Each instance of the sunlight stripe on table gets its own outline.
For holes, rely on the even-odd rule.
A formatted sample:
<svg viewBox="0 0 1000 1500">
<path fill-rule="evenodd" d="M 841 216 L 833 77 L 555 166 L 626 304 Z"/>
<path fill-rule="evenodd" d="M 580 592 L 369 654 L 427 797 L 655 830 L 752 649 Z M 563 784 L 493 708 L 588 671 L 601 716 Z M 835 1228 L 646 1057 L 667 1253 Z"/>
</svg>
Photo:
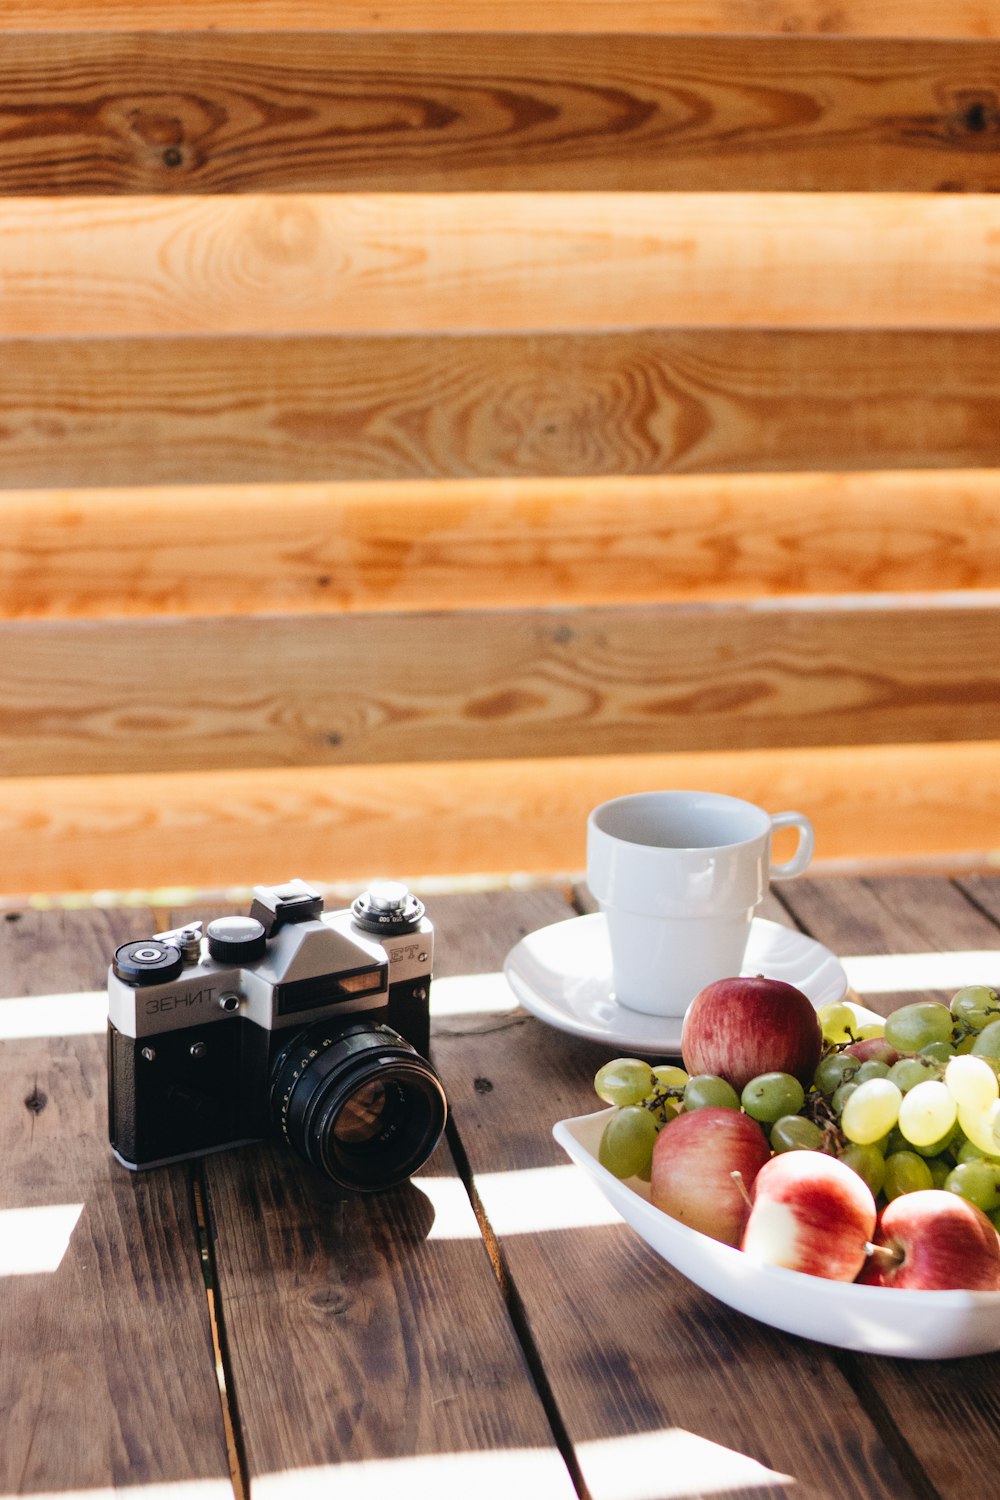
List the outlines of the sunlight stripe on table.
<svg viewBox="0 0 1000 1500">
<path fill-rule="evenodd" d="M 104 1033 L 108 1017 L 108 1002 L 106 990 L 85 992 L 16 997 L 0 1000 L 0 1041 Z"/>
<path fill-rule="evenodd" d="M 59 1268 L 84 1207 L 81 1203 L 0 1210 L 0 1277 L 51 1273 Z"/>
<path fill-rule="evenodd" d="M 337 1494 L 387 1493 L 423 1495 L 433 1493 L 437 1500 L 463 1500 L 472 1492 L 481 1500 L 507 1500 L 515 1492 L 521 1500 L 553 1500 L 572 1493 L 567 1474 L 555 1450 L 523 1448 L 474 1452 L 430 1454 L 320 1466 L 257 1476 L 254 1480 L 254 1495 L 272 1500 L 289 1494 L 304 1500 Z M 590 1491 L 606 1500 L 665 1500 L 692 1494 L 711 1495 L 792 1485 L 794 1480 L 741 1453 L 676 1427 L 577 1443 L 575 1450 Z"/>
<path fill-rule="evenodd" d="M 959 950 L 951 952 L 919 952 L 848 956 L 841 959 L 851 987 L 860 994 L 878 994 L 930 990 L 955 990 L 970 984 L 1000 986 L 1000 949 L 988 950 Z"/>
<path fill-rule="evenodd" d="M 42 1492 L 31 1491 L 31 1500 L 233 1500 L 233 1488 L 229 1479 L 193 1479 L 123 1486 L 119 1485 L 68 1489 Z M 17 1495 L 0 1493 L 0 1500 L 18 1500 Z"/>
<path fill-rule="evenodd" d="M 620 1216 L 574 1164 L 477 1174 L 474 1185 L 493 1231 L 497 1236 L 605 1226 L 622 1222 Z M 432 1201 L 435 1217 L 428 1239 L 480 1238 L 480 1231 L 471 1210 L 465 1186 L 458 1177 L 416 1177 L 413 1182 Z"/>
<path fill-rule="evenodd" d="M 478 1500 L 509 1500 L 513 1494 L 520 1500 L 573 1500 L 575 1492 L 557 1448 L 491 1449 L 475 1452 L 431 1453 L 319 1466 L 253 1476 L 253 1500 L 275 1500 L 285 1496 L 300 1500 L 328 1500 L 331 1495 L 351 1496 L 372 1494 L 434 1496 L 436 1500 L 467 1500 L 470 1494 Z"/>
</svg>

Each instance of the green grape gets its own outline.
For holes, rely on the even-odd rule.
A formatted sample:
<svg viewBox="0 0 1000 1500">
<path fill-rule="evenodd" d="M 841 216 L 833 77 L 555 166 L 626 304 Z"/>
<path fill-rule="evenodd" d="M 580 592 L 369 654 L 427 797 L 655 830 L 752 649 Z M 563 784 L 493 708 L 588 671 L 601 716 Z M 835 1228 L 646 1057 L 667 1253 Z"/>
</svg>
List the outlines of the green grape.
<svg viewBox="0 0 1000 1500">
<path fill-rule="evenodd" d="M 972 1141 L 965 1139 L 956 1153 L 956 1164 L 961 1164 L 965 1162 L 985 1160 L 992 1165 L 1000 1167 L 1000 1156 L 988 1155 Z"/>
<path fill-rule="evenodd" d="M 862 1063 L 855 1077 L 856 1083 L 862 1083 L 873 1077 L 888 1077 L 890 1069 L 888 1064 L 876 1059 L 870 1059 Z"/>
<path fill-rule="evenodd" d="M 916 1085 L 903 1095 L 899 1108 L 898 1127 L 908 1142 L 917 1147 L 933 1145 L 953 1129 L 957 1118 L 957 1103 L 942 1080 L 927 1080 Z"/>
<path fill-rule="evenodd" d="M 888 1076 L 904 1093 L 921 1082 L 939 1076 L 939 1067 L 926 1057 L 902 1057 L 890 1067 Z"/>
<path fill-rule="evenodd" d="M 740 1100 L 743 1110 L 754 1119 L 764 1124 L 772 1124 L 783 1116 L 797 1114 L 804 1104 L 804 1089 L 798 1079 L 787 1073 L 776 1071 L 759 1075 L 748 1082 L 743 1089 Z"/>
<path fill-rule="evenodd" d="M 637 1104 L 651 1092 L 654 1079 L 653 1071 L 649 1064 L 633 1058 L 619 1058 L 609 1062 L 599 1069 L 594 1080 L 594 1088 L 599 1097 L 608 1104 L 624 1106 Z"/>
<path fill-rule="evenodd" d="M 887 1200 L 891 1201 L 897 1197 L 909 1192 L 933 1188 L 933 1179 L 931 1171 L 926 1160 L 913 1151 L 897 1151 L 886 1157 L 886 1169 L 883 1191 Z"/>
<path fill-rule="evenodd" d="M 992 1017 L 1000 1015 L 1000 999 L 995 989 L 981 985 L 971 985 L 961 989 L 951 998 L 950 1009 L 956 1020 L 963 1021 L 976 1030 L 982 1029 Z"/>
<path fill-rule="evenodd" d="M 957 1142 L 965 1139 L 957 1123 L 938 1140 L 922 1145 L 907 1142 L 900 1134 L 900 1143 L 897 1149 L 906 1149 L 910 1147 L 926 1158 L 939 1157 L 948 1157 L 954 1166 L 954 1155 Z"/>
<path fill-rule="evenodd" d="M 793 1150 L 822 1150 L 824 1143 L 824 1134 L 820 1127 L 807 1117 L 797 1114 L 791 1114 L 782 1117 L 774 1123 L 770 1131 L 769 1140 L 772 1151 L 778 1154 Z"/>
<path fill-rule="evenodd" d="M 648 1176 L 657 1130 L 652 1114 L 640 1106 L 628 1106 L 617 1109 L 605 1125 L 599 1146 L 598 1159 L 601 1165 L 622 1180 L 635 1175 Z"/>
<path fill-rule="evenodd" d="M 881 1147 L 883 1155 L 887 1156 L 897 1151 L 912 1149 L 896 1125 L 883 1140 Z"/>
<path fill-rule="evenodd" d="M 830 1101 L 831 1107 L 838 1118 L 842 1115 L 846 1102 L 860 1085 L 852 1079 L 840 1085 L 833 1095 Z"/>
<path fill-rule="evenodd" d="M 919 1056 L 927 1058 L 931 1061 L 939 1064 L 946 1065 L 950 1058 L 955 1055 L 955 1046 L 950 1042 L 931 1042 L 919 1050 Z"/>
<path fill-rule="evenodd" d="M 821 1059 L 815 1071 L 814 1080 L 815 1087 L 824 1095 L 831 1096 L 841 1084 L 854 1077 L 860 1068 L 860 1060 L 851 1054 L 843 1052 L 835 1052 Z"/>
<path fill-rule="evenodd" d="M 965 1036 L 960 1038 L 955 1044 L 955 1055 L 965 1055 L 970 1054 L 975 1043 L 977 1033 L 971 1032 Z"/>
<path fill-rule="evenodd" d="M 951 1041 L 954 1019 L 949 1007 L 937 1002 L 923 1001 L 903 1006 L 892 1012 L 885 1022 L 885 1039 L 900 1052 L 917 1052 L 922 1047 L 934 1041 Z"/>
<path fill-rule="evenodd" d="M 884 1036 L 884 1021 L 872 1021 L 864 1024 L 858 1027 L 855 1034 L 857 1040 L 864 1040 L 876 1038 L 880 1038 Z"/>
<path fill-rule="evenodd" d="M 1000 1208 L 1000 1175 L 992 1165 L 983 1161 L 969 1161 L 957 1166 L 949 1173 L 944 1185 L 947 1190 L 957 1194 L 987 1213 L 991 1213 Z"/>
<path fill-rule="evenodd" d="M 986 1111 L 997 1098 L 1000 1091 L 996 1077 L 986 1060 L 980 1057 L 963 1056 L 954 1058 L 947 1066 L 944 1077 L 946 1086 L 961 1108 L 967 1108 L 976 1111 Z"/>
<path fill-rule="evenodd" d="M 888 1078 L 876 1078 L 859 1085 L 846 1102 L 840 1122 L 842 1131 L 848 1140 L 860 1145 L 872 1144 L 893 1127 L 898 1117 L 902 1096 L 901 1090 Z"/>
<path fill-rule="evenodd" d="M 943 1189 L 947 1179 L 952 1169 L 952 1164 L 939 1156 L 925 1157 L 931 1176 L 933 1186 L 938 1189 Z"/>
<path fill-rule="evenodd" d="M 989 1022 L 976 1036 L 971 1050 L 973 1055 L 995 1058 L 1000 1058 L 1000 1019 Z"/>
<path fill-rule="evenodd" d="M 691 1110 L 706 1106 L 711 1106 L 740 1109 L 740 1101 L 735 1089 L 725 1080 L 715 1075 L 707 1074 L 699 1074 L 691 1077 L 685 1087 L 684 1094 L 684 1109 Z"/>
<path fill-rule="evenodd" d="M 973 1108 L 959 1103 L 958 1110 L 959 1124 L 967 1138 L 979 1146 L 985 1156 L 1000 1155 L 1000 1098 L 987 1108 L 981 1109 Z"/>
<path fill-rule="evenodd" d="M 839 1154 L 841 1159 L 857 1173 L 867 1185 L 876 1198 L 883 1187 L 885 1176 L 885 1157 L 875 1144 L 864 1145 L 849 1143 Z"/>
<path fill-rule="evenodd" d="M 688 1073 L 682 1068 L 675 1065 L 663 1064 L 652 1068 L 655 1089 L 683 1089 L 687 1082 L 689 1077 Z"/>
<path fill-rule="evenodd" d="M 817 1017 L 820 1022 L 824 1042 L 833 1044 L 848 1042 L 856 1033 L 857 1023 L 853 1010 L 843 1002 L 829 1002 L 817 1008 Z"/>
</svg>

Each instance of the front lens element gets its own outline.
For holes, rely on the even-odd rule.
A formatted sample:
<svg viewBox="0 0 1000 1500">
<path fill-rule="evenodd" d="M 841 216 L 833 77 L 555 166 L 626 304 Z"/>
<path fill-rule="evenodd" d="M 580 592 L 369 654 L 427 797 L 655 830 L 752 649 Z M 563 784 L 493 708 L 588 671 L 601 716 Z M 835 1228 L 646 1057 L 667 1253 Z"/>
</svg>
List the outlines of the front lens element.
<svg viewBox="0 0 1000 1500">
<path fill-rule="evenodd" d="M 346 1145 L 358 1145 L 369 1141 L 376 1137 L 383 1123 L 386 1104 L 386 1090 L 383 1083 L 377 1079 L 362 1084 L 342 1107 L 332 1128 L 335 1139 Z"/>
</svg>

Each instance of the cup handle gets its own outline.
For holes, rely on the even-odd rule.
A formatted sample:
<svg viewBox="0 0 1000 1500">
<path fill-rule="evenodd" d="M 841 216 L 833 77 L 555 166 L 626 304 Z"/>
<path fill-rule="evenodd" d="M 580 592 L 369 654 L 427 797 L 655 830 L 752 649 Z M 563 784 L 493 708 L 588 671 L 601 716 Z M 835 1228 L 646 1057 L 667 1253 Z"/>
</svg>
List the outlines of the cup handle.
<svg viewBox="0 0 1000 1500">
<path fill-rule="evenodd" d="M 769 870 L 770 878 L 774 880 L 791 878 L 800 875 L 810 863 L 814 849 L 815 838 L 812 824 L 806 816 L 793 810 L 771 816 L 772 831 L 786 827 L 796 827 L 799 832 L 799 842 L 794 854 L 788 861 L 779 864 L 771 863 Z"/>
</svg>

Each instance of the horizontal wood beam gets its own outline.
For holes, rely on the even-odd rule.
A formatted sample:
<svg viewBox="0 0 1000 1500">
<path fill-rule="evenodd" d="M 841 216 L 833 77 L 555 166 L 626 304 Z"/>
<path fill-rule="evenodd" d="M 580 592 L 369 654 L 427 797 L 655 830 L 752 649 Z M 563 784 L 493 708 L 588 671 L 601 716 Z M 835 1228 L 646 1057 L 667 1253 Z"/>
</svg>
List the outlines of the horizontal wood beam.
<svg viewBox="0 0 1000 1500">
<path fill-rule="evenodd" d="M 551 0 L 543 7 L 533 0 L 452 0 L 383 0 L 375 7 L 370 0 L 299 0 L 293 8 L 281 0 L 5 0 L 0 29 L 26 30 L 167 31 L 212 29 L 233 30 L 320 30 L 331 27 L 355 31 L 398 29 L 487 32 L 522 31 L 534 32 L 729 33 L 974 37 L 1000 37 L 1000 18 L 988 0 L 880 0 L 843 0 L 832 9 L 828 0 Z"/>
<path fill-rule="evenodd" d="M 681 476 L 563 480 L 464 480 L 66 490 L 0 491 L 0 618 L 40 620 L 403 611 L 734 601 L 788 596 L 996 589 L 1000 580 L 1000 470 Z"/>
<path fill-rule="evenodd" d="M 8 199 L 2 204 L 0 334 L 284 333 L 605 330 L 639 326 L 922 328 L 1000 326 L 1000 200 L 989 195 L 532 193 L 484 194 L 258 194 Z"/>
<path fill-rule="evenodd" d="M 0 61 L 0 185 L 9 194 L 278 191 L 593 190 L 790 190 L 995 191 L 1000 187 L 996 42 L 813 36 L 495 33 L 488 38 L 465 32 L 8 32 Z"/>
<path fill-rule="evenodd" d="M 7 487 L 495 476 L 570 476 L 680 472 L 993 466 L 1000 463 L 1000 334 L 993 332 L 730 330 L 639 330 L 619 333 L 522 335 L 156 338 L 0 341 L 0 476 Z"/>
<path fill-rule="evenodd" d="M 835 600 L 831 606 L 661 607 L 230 619 L 8 624 L 0 628 L 0 772 L 9 776 L 108 773 L 659 752 L 1000 738 L 1000 607 L 970 606 L 847 607 Z"/>
<path fill-rule="evenodd" d="M 519 761 L 127 777 L 67 777 L 0 781 L 0 891 L 12 894 L 111 891 L 119 893 L 164 886 L 215 888 L 304 875 L 321 881 L 361 883 L 374 876 L 419 878 L 487 874 L 577 872 L 585 866 L 585 815 L 607 797 L 658 787 L 696 787 L 742 795 L 774 811 L 799 807 L 815 821 L 818 862 L 939 855 L 996 857 L 1000 820 L 1000 745 L 953 744 L 539 761 Z"/>
</svg>

